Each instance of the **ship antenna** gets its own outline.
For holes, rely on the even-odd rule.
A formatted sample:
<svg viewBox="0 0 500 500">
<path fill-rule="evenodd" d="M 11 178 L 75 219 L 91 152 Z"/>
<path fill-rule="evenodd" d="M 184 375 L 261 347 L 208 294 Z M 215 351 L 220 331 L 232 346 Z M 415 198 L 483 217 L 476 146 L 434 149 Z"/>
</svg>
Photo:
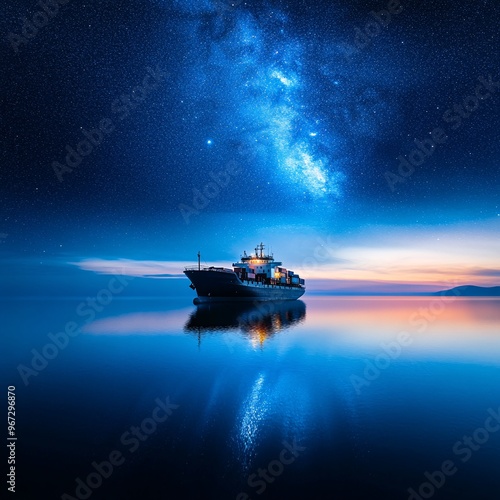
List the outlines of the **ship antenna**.
<svg viewBox="0 0 500 500">
<path fill-rule="evenodd" d="M 201 267 L 200 263 L 201 255 L 199 250 L 197 254 L 198 260 L 198 271 L 200 271 Z"/>
</svg>

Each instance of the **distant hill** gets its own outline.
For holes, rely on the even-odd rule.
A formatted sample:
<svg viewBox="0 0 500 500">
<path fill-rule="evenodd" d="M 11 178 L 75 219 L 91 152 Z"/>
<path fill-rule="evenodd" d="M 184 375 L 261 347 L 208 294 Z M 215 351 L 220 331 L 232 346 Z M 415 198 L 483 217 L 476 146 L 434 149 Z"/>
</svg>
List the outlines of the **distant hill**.
<svg viewBox="0 0 500 500">
<path fill-rule="evenodd" d="M 500 286 L 490 287 L 482 287 L 470 285 L 460 286 L 448 290 L 444 290 L 439 292 L 434 293 L 433 295 L 450 296 L 500 296 Z"/>
</svg>

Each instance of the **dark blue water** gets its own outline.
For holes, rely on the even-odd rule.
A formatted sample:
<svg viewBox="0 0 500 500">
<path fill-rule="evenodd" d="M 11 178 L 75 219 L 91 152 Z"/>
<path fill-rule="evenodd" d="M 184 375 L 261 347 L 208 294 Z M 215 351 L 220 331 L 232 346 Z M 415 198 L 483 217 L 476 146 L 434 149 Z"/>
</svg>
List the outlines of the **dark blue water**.
<svg viewBox="0 0 500 500">
<path fill-rule="evenodd" d="M 3 301 L 2 322 L 7 342 L 1 366 L 4 386 L 15 385 L 17 402 L 16 498 L 167 499 L 307 498 L 316 499 L 495 499 L 500 491 L 500 301 L 491 299 L 373 298 L 306 297 L 302 303 L 196 308 L 189 297 L 174 299 L 114 299 L 93 317 L 76 312 L 82 299 L 12 300 Z M 73 337 L 58 335 L 59 348 L 47 334 L 58 334 L 73 320 L 79 329 Z"/>
</svg>

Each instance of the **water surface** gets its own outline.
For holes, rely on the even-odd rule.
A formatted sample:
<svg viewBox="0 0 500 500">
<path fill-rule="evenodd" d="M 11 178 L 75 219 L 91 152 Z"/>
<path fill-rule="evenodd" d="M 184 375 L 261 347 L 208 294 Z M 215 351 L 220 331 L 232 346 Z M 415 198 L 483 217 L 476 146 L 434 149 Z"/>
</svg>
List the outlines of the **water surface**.
<svg viewBox="0 0 500 500">
<path fill-rule="evenodd" d="M 77 477 L 83 480 L 116 449 L 125 460 L 91 492 L 90 499 L 220 498 L 409 499 L 409 488 L 438 499 L 492 499 L 500 490 L 500 432 L 480 433 L 491 413 L 500 410 L 500 301 L 496 299 L 325 297 L 306 296 L 304 300 L 285 304 L 254 304 L 196 308 L 187 297 L 175 299 L 115 299 L 91 320 L 76 313 L 82 299 L 6 300 L 1 314 L 9 342 L 2 368 L 4 383 L 16 386 L 18 409 L 18 498 L 60 498 L 65 493 L 77 499 Z M 56 351 L 47 350 L 48 334 L 60 332 L 70 320 L 76 322 L 82 331 Z M 36 375 L 19 376 L 19 363 L 31 368 L 34 351 L 43 352 L 54 355 Z M 441 487 L 421 484 L 448 459 L 455 467 Z M 170 407 L 166 420 L 151 424 L 158 399 Z M 134 441 L 132 427 L 143 424 L 149 433 Z M 456 445 L 467 436 L 476 436 L 482 444 Z"/>
</svg>

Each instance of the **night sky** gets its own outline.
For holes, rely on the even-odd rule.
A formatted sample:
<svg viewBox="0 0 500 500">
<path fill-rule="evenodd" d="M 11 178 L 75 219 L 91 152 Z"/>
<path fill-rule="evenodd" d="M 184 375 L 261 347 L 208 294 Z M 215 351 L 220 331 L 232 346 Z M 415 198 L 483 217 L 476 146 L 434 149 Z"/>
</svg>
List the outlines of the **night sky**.
<svg viewBox="0 0 500 500">
<path fill-rule="evenodd" d="M 499 47 L 500 3 L 493 1 L 361 1 L 229 2 L 225 0 L 169 1 L 67 1 L 47 6 L 50 16 L 34 1 L 4 0 L 0 8 L 1 108 L 0 116 L 2 205 L 0 251 L 9 267 L 63 262 L 103 273 L 111 261 L 126 259 L 131 273 L 142 275 L 141 263 L 148 262 L 152 273 L 177 273 L 201 251 L 206 261 L 230 263 L 261 240 L 272 248 L 277 258 L 304 270 L 305 277 L 364 282 L 377 281 L 437 285 L 456 279 L 461 284 L 499 284 L 500 174 L 500 68 Z"/>
</svg>

